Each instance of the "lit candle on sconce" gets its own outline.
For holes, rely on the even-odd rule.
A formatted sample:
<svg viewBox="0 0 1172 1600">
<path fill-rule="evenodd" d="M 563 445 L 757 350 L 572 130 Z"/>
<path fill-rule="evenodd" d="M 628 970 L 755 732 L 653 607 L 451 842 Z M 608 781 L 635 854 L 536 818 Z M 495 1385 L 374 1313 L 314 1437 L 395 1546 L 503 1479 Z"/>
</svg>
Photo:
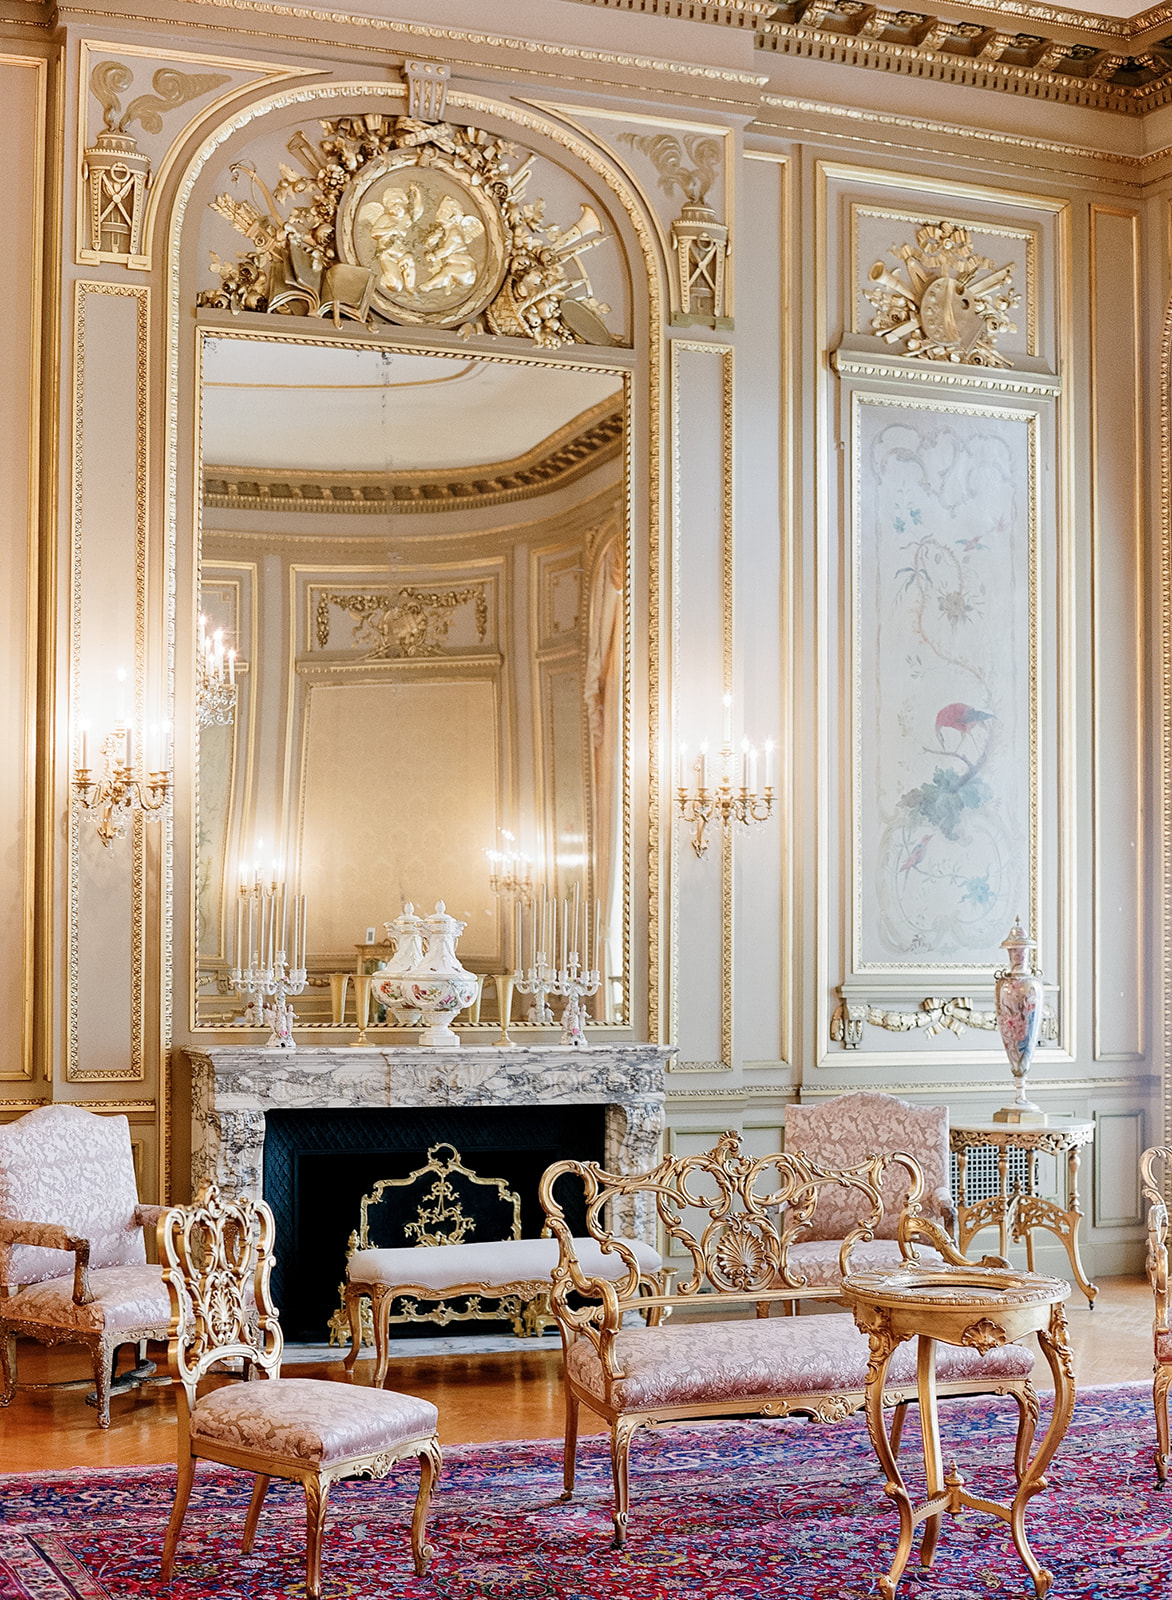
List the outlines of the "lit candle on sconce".
<svg viewBox="0 0 1172 1600">
<path fill-rule="evenodd" d="M 741 753 L 741 788 L 747 788 L 751 787 L 749 779 L 749 766 L 750 746 L 746 737 L 742 740 Z"/>
<path fill-rule="evenodd" d="M 81 722 L 80 733 L 80 765 L 82 769 L 89 771 L 88 744 L 88 735 L 91 724 L 87 719 Z"/>
<path fill-rule="evenodd" d="M 687 742 L 681 742 L 679 748 L 677 788 L 683 789 L 687 787 Z"/>
<path fill-rule="evenodd" d="M 705 791 L 708 786 L 708 746 L 707 741 L 703 741 L 700 747 L 700 788 Z"/>
<path fill-rule="evenodd" d="M 765 741 L 765 755 L 764 784 L 767 791 L 771 790 L 773 786 L 773 741 L 770 739 Z"/>
</svg>

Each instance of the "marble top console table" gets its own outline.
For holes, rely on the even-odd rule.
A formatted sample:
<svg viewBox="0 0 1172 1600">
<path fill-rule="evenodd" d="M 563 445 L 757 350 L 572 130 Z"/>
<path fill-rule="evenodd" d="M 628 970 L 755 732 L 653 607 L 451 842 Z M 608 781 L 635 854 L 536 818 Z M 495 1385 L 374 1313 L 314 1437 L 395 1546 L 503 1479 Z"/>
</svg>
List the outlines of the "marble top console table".
<svg viewBox="0 0 1172 1600">
<path fill-rule="evenodd" d="M 582 1050 L 554 1045 L 500 1049 L 489 1046 L 437 1052 L 416 1047 L 302 1048 L 286 1053 L 242 1044 L 187 1048 L 192 1071 L 192 1154 L 194 1183 L 210 1177 L 224 1188 L 263 1198 L 265 1121 L 268 1111 L 389 1107 L 491 1107 L 548 1105 L 605 1105 L 605 1166 L 620 1173 L 644 1172 L 656 1163 L 664 1122 L 664 1070 L 676 1047 L 617 1042 Z M 654 1243 L 655 1211 L 635 1208 L 621 1219 L 623 1230 Z"/>
</svg>

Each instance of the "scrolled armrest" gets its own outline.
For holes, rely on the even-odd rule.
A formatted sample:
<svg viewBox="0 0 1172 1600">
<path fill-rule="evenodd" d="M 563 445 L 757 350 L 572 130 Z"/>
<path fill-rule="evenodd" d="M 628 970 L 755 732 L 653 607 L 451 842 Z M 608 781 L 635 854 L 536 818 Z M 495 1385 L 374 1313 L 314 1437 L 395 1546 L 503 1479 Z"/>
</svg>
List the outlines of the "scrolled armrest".
<svg viewBox="0 0 1172 1600">
<path fill-rule="evenodd" d="M 955 1207 L 951 1191 L 947 1186 L 940 1186 L 931 1191 L 931 1197 L 934 1203 L 939 1210 L 943 1219 L 943 1226 L 950 1235 L 955 1235 L 956 1221 Z"/>
<path fill-rule="evenodd" d="M 153 1229 L 157 1228 L 159 1220 L 167 1213 L 168 1207 L 160 1205 L 140 1203 L 135 1207 L 134 1220 L 135 1225 Z"/>
<path fill-rule="evenodd" d="M 58 1225 L 14 1219 L 0 1219 L 0 1244 L 7 1245 L 20 1244 L 35 1248 L 54 1249 L 72 1252 L 75 1256 L 73 1303 L 80 1306 L 91 1303 L 94 1298 L 88 1276 L 90 1241 L 84 1237 L 72 1235 Z"/>
</svg>

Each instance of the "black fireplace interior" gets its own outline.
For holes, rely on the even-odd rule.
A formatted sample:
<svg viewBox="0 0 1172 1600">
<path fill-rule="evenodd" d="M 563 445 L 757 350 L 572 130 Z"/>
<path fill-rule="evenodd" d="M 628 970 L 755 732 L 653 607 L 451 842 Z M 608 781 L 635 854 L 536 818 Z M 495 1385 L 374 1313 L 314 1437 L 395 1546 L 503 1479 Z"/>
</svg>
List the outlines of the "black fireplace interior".
<svg viewBox="0 0 1172 1600">
<path fill-rule="evenodd" d="M 558 1107 L 538 1106 L 278 1110 L 267 1112 L 264 1151 L 265 1197 L 276 1219 L 276 1260 L 271 1284 L 287 1341 L 324 1343 L 330 1316 L 339 1308 L 349 1235 L 358 1227 L 361 1198 L 381 1179 L 404 1177 L 427 1162 L 429 1147 L 445 1141 L 457 1148 L 467 1166 L 483 1177 L 503 1177 L 520 1198 L 523 1236 L 538 1236 L 545 1220 L 538 1199 L 538 1182 L 547 1165 L 562 1159 L 603 1160 L 605 1111 L 604 1105 Z M 445 1336 L 510 1330 L 510 1324 L 477 1320 L 447 1324 L 392 1324 L 392 1337 Z M 559 1196 L 575 1234 L 584 1231 L 580 1187 L 567 1181 Z M 499 1212 L 492 1212 L 493 1222 L 471 1237 L 499 1237 Z M 419 1191 L 404 1201 L 403 1223 L 413 1218 Z M 376 1245 L 412 1244 L 403 1236 L 372 1239 Z"/>
</svg>

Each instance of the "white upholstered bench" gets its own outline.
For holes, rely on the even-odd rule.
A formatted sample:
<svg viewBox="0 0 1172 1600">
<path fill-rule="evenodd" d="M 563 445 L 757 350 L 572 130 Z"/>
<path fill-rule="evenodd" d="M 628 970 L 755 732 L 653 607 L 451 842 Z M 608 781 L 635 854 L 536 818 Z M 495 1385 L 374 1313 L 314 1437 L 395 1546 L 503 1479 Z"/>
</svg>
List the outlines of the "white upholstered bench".
<svg viewBox="0 0 1172 1600">
<path fill-rule="evenodd" d="M 916 1259 L 922 1243 L 944 1265 L 969 1266 L 940 1227 L 919 1214 L 924 1179 L 914 1159 L 901 1153 L 879 1155 L 850 1168 L 828 1169 L 792 1152 L 753 1158 L 741 1153 L 738 1135 L 728 1133 L 710 1153 L 665 1159 L 651 1172 L 633 1177 L 605 1172 L 596 1163 L 560 1162 L 548 1169 L 541 1182 L 541 1200 L 560 1251 L 549 1301 L 563 1338 L 565 1409 L 565 1499 L 573 1493 L 579 1408 L 583 1404 L 609 1422 L 611 1434 L 616 1547 L 624 1542 L 629 1506 L 629 1455 L 632 1436 L 644 1425 L 704 1417 L 805 1415 L 819 1422 L 838 1422 L 863 1408 L 867 1368 L 876 1344 L 848 1316 L 817 1308 L 816 1314 L 769 1317 L 772 1307 L 794 1314 L 803 1301 L 834 1301 L 857 1247 L 866 1252 L 884 1214 L 883 1175 L 897 1164 L 907 1173 L 908 1195 L 896 1231 L 900 1259 Z M 1019 1344 L 991 1344 L 977 1327 L 970 1346 L 941 1345 L 937 1360 L 938 1395 L 989 1394 L 1012 1396 L 1018 1406 L 1017 1470 L 1025 1470 L 1037 1415 L 1037 1398 L 1030 1381 L 1034 1353 Z M 653 1194 L 678 1279 L 670 1293 L 648 1296 L 636 1250 L 606 1231 L 602 1220 L 620 1199 Z M 843 1239 L 832 1280 L 817 1253 L 801 1265 L 801 1242 L 822 1192 L 836 1185 L 859 1201 L 860 1222 Z M 897 1451 L 907 1405 L 917 1399 L 916 1352 L 905 1343 L 891 1360 L 884 1402 L 892 1407 L 891 1450 Z M 562 1208 L 565 1180 L 577 1180 L 584 1192 L 591 1250 L 571 1235 Z M 606 1283 L 591 1269 L 603 1244 L 608 1244 Z M 626 1326 L 627 1311 L 646 1310 L 647 1326 Z M 612 1272 L 615 1255 L 629 1264 L 621 1281 Z"/>
<path fill-rule="evenodd" d="M 376 1347 L 375 1385 L 384 1383 L 389 1363 L 389 1323 L 430 1321 L 439 1325 L 474 1317 L 510 1320 L 517 1334 L 537 1333 L 554 1321 L 548 1298 L 560 1248 L 553 1237 L 521 1237 L 521 1201 L 502 1179 L 485 1177 L 469 1169 L 453 1146 L 445 1143 L 430 1147 L 427 1164 L 401 1178 L 381 1179 L 362 1200 L 359 1227 L 351 1237 L 341 1315 L 331 1320 L 332 1332 L 348 1328 L 350 1347 L 344 1365 L 354 1368 L 365 1331 Z M 661 1259 L 654 1247 L 637 1240 L 623 1239 L 626 1256 L 587 1237 L 575 1241 L 593 1280 L 626 1281 L 634 1261 L 641 1296 L 662 1295 L 665 1285 Z M 380 1209 L 390 1197 L 400 1207 L 394 1232 L 415 1240 L 414 1244 L 374 1247 L 372 1241 Z M 470 1241 L 476 1218 L 509 1236 Z M 414 1219 L 401 1225 L 402 1205 L 413 1190 L 419 1194 Z M 369 1321 L 362 1315 L 369 1304 Z"/>
</svg>

